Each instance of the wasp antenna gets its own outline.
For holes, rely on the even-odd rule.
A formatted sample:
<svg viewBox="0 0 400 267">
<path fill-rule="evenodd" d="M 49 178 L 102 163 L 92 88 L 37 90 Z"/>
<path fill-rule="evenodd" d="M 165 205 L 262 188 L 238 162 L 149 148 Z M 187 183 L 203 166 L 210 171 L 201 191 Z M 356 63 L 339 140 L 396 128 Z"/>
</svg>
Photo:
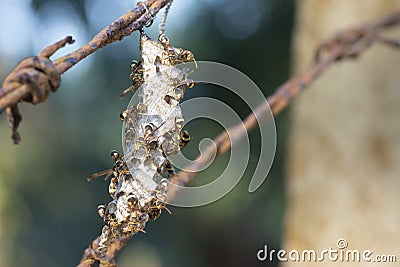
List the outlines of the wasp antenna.
<svg viewBox="0 0 400 267">
<path fill-rule="evenodd" d="M 193 61 L 195 65 L 195 68 L 198 69 L 198 64 L 195 58 L 193 58 Z"/>
<path fill-rule="evenodd" d="M 129 87 L 123 91 L 121 93 L 119 97 L 121 98 L 119 99 L 121 99 L 126 96 L 129 92 L 134 92 L 134 88 L 135 87 L 131 86 Z"/>
<path fill-rule="evenodd" d="M 171 215 L 173 213 L 166 207 L 163 208 Z"/>
</svg>

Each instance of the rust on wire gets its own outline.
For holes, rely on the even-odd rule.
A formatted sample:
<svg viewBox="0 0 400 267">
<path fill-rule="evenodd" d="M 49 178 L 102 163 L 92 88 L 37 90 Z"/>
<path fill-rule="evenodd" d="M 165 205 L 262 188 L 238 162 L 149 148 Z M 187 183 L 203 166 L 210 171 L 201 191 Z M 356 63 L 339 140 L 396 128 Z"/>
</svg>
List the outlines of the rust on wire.
<svg viewBox="0 0 400 267">
<path fill-rule="evenodd" d="M 18 144 L 20 140 L 20 136 L 17 129 L 22 119 L 18 106 L 18 103 L 22 101 L 36 104 L 44 102 L 47 98 L 50 92 L 55 92 L 60 85 L 60 74 L 57 68 L 49 58 L 52 55 L 59 49 L 63 47 L 67 44 L 71 44 L 75 41 L 69 36 L 64 39 L 47 47 L 36 56 L 26 58 L 22 60 L 6 78 L 3 83 L 3 85 L 0 89 L 0 113 L 5 109 L 7 114 L 7 118 L 12 131 L 12 139 L 15 144 Z"/>
<path fill-rule="evenodd" d="M 105 46 L 114 42 L 120 40 L 152 22 L 155 14 L 172 0 L 148 0 L 138 4 L 136 8 L 123 15 L 101 31 L 88 43 L 75 51 L 68 54 L 53 61 L 48 58 L 58 50 L 67 44 L 71 44 L 75 41 L 69 36 L 62 40 L 45 48 L 37 56 L 29 57 L 21 61 L 11 72 L 6 78 L 0 88 L 0 114 L 5 110 L 7 114 L 7 119 L 12 131 L 12 139 L 15 144 L 20 143 L 20 136 L 17 130 L 22 118 L 17 105 L 21 102 L 26 102 L 36 104 L 45 102 L 50 92 L 54 92 L 60 87 L 60 76 L 80 61 L 91 54 Z"/>
</svg>

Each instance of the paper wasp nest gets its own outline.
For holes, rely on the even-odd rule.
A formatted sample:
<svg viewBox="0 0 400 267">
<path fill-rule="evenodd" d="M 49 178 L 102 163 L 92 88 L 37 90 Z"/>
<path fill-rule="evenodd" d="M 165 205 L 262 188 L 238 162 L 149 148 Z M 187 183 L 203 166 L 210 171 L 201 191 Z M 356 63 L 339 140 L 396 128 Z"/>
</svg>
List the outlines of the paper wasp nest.
<svg viewBox="0 0 400 267">
<path fill-rule="evenodd" d="M 168 155 L 178 153 L 180 149 L 189 139 L 187 132 L 182 131 L 183 120 L 179 103 L 184 94 L 185 86 L 191 87 L 191 83 L 187 78 L 189 69 L 180 69 L 175 65 L 188 61 L 194 61 L 193 54 L 187 50 L 172 48 L 166 35 L 161 35 L 158 41 L 152 40 L 142 32 L 140 43 L 142 62 L 131 65 L 132 71 L 131 78 L 134 86 L 141 86 L 138 91 L 138 100 L 136 104 L 132 104 L 121 116 L 124 121 L 124 131 L 125 153 L 122 158 L 117 152 L 111 152 L 115 162 L 112 172 L 114 177 L 110 181 L 109 192 L 113 200 L 105 206 L 99 205 L 99 214 L 103 217 L 106 224 L 103 228 L 99 248 L 104 250 L 113 240 L 131 236 L 139 231 L 143 231 L 147 220 L 155 220 L 160 214 L 165 205 L 168 181 L 165 177 L 173 174 L 173 169 L 167 158 Z"/>
</svg>

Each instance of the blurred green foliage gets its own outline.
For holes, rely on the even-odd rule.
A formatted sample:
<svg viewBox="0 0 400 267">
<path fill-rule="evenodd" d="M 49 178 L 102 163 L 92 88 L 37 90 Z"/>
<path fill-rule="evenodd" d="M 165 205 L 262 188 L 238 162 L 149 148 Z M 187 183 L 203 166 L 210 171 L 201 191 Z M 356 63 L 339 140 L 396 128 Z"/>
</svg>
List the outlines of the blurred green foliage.
<svg viewBox="0 0 400 267">
<path fill-rule="evenodd" d="M 96 205 L 109 201 L 106 182 L 100 179 L 89 184 L 84 178 L 96 171 L 109 168 L 113 164 L 108 152 L 114 149 L 121 150 L 121 124 L 118 117 L 129 101 L 129 97 L 120 101 L 118 97 L 120 92 L 129 86 L 129 66 L 131 59 L 138 59 L 138 33 L 103 49 L 83 61 L 62 77 L 63 81 L 61 88 L 45 103 L 35 107 L 25 104 L 21 105 L 23 121 L 20 131 L 23 141 L 17 146 L 11 144 L 10 133 L 3 113 L 0 123 L 0 246 L 1 266 L 72 266 L 78 263 L 83 251 L 100 232 L 103 223 L 96 213 Z M 259 153 L 259 138 L 257 130 L 250 134 L 252 154 L 246 175 L 235 189 L 219 201 L 200 208 L 171 208 L 172 215 L 165 214 L 157 221 L 147 225 L 147 234 L 138 234 L 123 251 L 118 258 L 121 266 L 267 266 L 267 262 L 257 263 L 256 252 L 266 244 L 275 249 L 280 247 L 285 201 L 283 176 L 285 140 L 288 129 L 286 111 L 277 118 L 278 145 L 275 161 L 268 178 L 259 190 L 251 194 L 246 191 Z M 184 13 L 180 12 L 178 17 L 172 13 L 169 20 L 178 21 L 167 25 L 167 33 L 175 45 L 192 50 L 198 60 L 210 60 L 228 64 L 246 73 L 268 96 L 281 83 L 287 79 L 290 60 L 290 40 L 293 21 L 294 5 L 292 0 L 243 0 L 231 2 L 225 0 L 213 1 L 186 1 Z M 59 13 L 46 14 L 47 8 L 68 5 L 79 19 L 77 27 L 85 32 L 84 43 L 102 28 L 92 24 L 89 14 L 93 0 L 34 0 L 28 4 L 36 22 L 43 28 L 52 20 L 41 20 L 47 15 L 56 22 Z M 204 121 L 187 125 L 193 140 L 184 153 L 193 159 L 198 152 L 197 145 L 201 137 L 215 137 L 221 130 L 218 125 Z M 244 104 L 230 95 L 217 95 L 211 86 L 197 86 L 188 92 L 186 98 L 198 96 L 211 96 L 228 102 L 243 119 L 250 111 Z M 30 48 L 6 63 L 7 53 L 0 49 L 0 78 L 4 78 L 7 72 L 23 57 L 39 52 L 32 48 L 37 40 L 33 39 Z M 196 178 L 199 184 L 212 174 L 222 171 L 228 157 L 222 157 L 211 167 Z M 178 9 L 186 0 L 176 0 L 171 10 Z M 61 27 L 57 30 L 61 36 L 72 34 Z M 8 36 L 1 42 L 15 42 L 14 36 Z M 0 30 L 14 26 L 1 24 Z M 100 20 L 109 10 L 97 15 Z M 249 24 L 253 16 L 259 19 Z M 104 27 L 112 21 L 102 21 Z M 155 28 L 149 32 L 155 37 Z M 278 263 L 268 263 L 273 266 Z"/>
</svg>

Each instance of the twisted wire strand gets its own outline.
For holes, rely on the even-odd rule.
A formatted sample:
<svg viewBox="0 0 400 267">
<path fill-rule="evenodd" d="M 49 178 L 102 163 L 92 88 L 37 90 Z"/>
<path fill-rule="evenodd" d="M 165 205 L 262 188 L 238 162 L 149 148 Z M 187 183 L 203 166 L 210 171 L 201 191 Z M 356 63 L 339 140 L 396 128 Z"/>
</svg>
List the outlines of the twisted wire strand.
<svg viewBox="0 0 400 267">
<path fill-rule="evenodd" d="M 159 34 L 160 36 L 164 34 L 165 34 L 165 30 L 166 22 L 171 6 L 173 2 L 173 0 L 171 0 L 166 6 L 166 8 L 160 22 L 159 27 Z"/>
</svg>

